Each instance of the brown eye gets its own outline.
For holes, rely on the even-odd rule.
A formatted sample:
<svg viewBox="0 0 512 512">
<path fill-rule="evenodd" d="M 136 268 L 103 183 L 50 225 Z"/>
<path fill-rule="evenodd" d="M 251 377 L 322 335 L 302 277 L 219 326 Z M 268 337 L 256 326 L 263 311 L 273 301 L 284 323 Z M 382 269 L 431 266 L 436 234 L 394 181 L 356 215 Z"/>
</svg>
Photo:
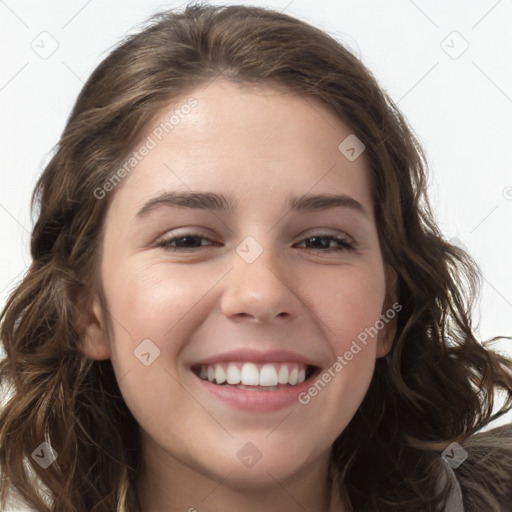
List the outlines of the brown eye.
<svg viewBox="0 0 512 512">
<path fill-rule="evenodd" d="M 209 242 L 214 243 L 211 239 L 202 235 L 195 233 L 185 233 L 185 234 L 178 236 L 173 237 L 163 240 L 157 244 L 158 247 L 162 247 L 167 250 L 175 251 L 184 250 L 192 250 L 204 247 L 201 243 L 204 239 Z"/>
<path fill-rule="evenodd" d="M 323 252 L 351 251 L 355 249 L 354 247 L 348 240 L 328 235 L 316 235 L 311 237 L 304 239 L 302 243 L 309 241 L 313 241 L 313 247 L 307 247 L 315 250 L 319 250 Z M 333 240 L 338 246 L 336 247 L 328 247 Z"/>
</svg>

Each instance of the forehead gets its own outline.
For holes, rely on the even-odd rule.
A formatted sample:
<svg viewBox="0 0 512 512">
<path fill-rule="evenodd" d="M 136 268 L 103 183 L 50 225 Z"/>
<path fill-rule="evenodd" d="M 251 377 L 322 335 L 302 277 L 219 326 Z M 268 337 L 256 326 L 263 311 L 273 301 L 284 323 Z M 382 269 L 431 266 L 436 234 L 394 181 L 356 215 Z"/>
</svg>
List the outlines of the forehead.
<svg viewBox="0 0 512 512">
<path fill-rule="evenodd" d="M 327 107 L 318 100 L 299 95 L 284 86 L 264 85 L 245 87 L 223 80 L 218 80 L 194 89 L 161 109 L 145 129 L 134 149 L 135 153 L 144 146 L 151 147 L 135 164 L 132 170 L 116 192 L 113 203 L 123 202 L 126 208 L 135 208 L 153 195 L 168 190 L 226 192 L 246 203 L 263 204 L 307 193 L 342 193 L 354 196 L 372 211 L 368 167 L 364 152 L 354 160 L 348 158 L 342 150 L 347 137 L 353 137 L 352 129 Z"/>
</svg>

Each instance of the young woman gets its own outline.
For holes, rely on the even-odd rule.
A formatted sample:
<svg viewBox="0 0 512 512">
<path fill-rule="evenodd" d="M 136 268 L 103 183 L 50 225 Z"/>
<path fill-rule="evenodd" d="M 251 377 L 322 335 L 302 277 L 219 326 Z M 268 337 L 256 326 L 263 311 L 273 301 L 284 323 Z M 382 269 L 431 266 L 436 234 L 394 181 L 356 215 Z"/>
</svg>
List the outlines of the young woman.
<svg viewBox="0 0 512 512">
<path fill-rule="evenodd" d="M 285 14 L 257 7 L 189 5 L 183 12 L 162 12 L 141 32 L 126 39 L 96 69 L 81 92 L 53 157 L 37 183 L 32 204 L 39 207 L 31 243 L 32 265 L 2 311 L 1 338 L 6 355 L 0 366 L 0 381 L 9 395 L 0 415 L 1 508 L 15 495 L 33 510 L 59 512 L 262 511 L 506 511 L 512 501 L 512 427 L 477 432 L 512 407 L 512 363 L 475 338 L 470 313 L 478 283 L 478 269 L 469 255 L 442 238 L 425 197 L 424 156 L 407 123 L 361 62 L 327 34 Z M 494 400 L 501 389 L 506 400 L 493 417 Z"/>
</svg>

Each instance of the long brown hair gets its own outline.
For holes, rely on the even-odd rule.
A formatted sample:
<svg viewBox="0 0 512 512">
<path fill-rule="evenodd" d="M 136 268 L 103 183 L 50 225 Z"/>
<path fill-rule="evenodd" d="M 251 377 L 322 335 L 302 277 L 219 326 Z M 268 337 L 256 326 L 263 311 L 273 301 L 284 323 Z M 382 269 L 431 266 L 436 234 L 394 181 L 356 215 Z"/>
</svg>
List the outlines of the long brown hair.
<svg viewBox="0 0 512 512">
<path fill-rule="evenodd" d="M 367 69 L 342 44 L 315 27 L 277 11 L 255 7 L 189 5 L 182 11 L 166 11 L 151 18 L 144 30 L 125 39 L 95 70 L 80 93 L 53 155 L 37 183 L 30 206 L 38 213 L 31 240 L 32 263 L 23 279 L 10 296 L 2 312 L 0 337 L 7 357 L 0 364 L 0 382 L 8 396 L 0 414 L 0 467 L 2 474 L 1 507 L 12 488 L 30 506 L 40 512 L 138 512 L 134 481 L 139 465 L 138 425 L 122 399 L 110 361 L 91 361 L 78 349 L 81 335 L 77 320 L 83 294 L 102 287 L 98 277 L 99 250 L 106 210 L 115 190 L 99 200 L 96 193 L 118 170 L 148 123 L 165 104 L 221 76 L 243 86 L 266 84 L 285 85 L 305 97 L 316 98 L 337 114 L 366 146 L 378 233 L 384 260 L 398 275 L 398 301 L 402 306 L 390 355 L 377 361 L 371 386 L 357 413 L 333 445 L 331 479 L 344 484 L 353 510 L 405 511 L 442 511 L 450 489 L 436 487 L 444 465 L 440 453 L 454 440 L 467 447 L 469 458 L 456 471 L 462 484 L 467 511 L 500 510 L 510 500 L 512 443 L 505 441 L 498 447 L 489 434 L 469 437 L 492 421 L 496 390 L 504 390 L 505 399 L 498 416 L 512 408 L 512 362 L 476 340 L 470 314 L 479 289 L 479 270 L 469 255 L 444 239 L 436 224 L 426 196 L 425 156 L 407 122 Z M 30 455 L 46 440 L 58 454 L 54 463 L 44 470 Z M 487 457 L 486 465 L 479 465 L 478 457 Z"/>
</svg>

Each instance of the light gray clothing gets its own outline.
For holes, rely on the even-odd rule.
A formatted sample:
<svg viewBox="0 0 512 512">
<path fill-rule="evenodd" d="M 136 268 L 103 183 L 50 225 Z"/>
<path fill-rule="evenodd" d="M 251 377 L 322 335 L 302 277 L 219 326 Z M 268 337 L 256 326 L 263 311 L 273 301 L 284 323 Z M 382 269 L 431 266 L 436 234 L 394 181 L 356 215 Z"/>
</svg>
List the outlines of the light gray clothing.
<svg viewBox="0 0 512 512">
<path fill-rule="evenodd" d="M 447 470 L 441 475 L 441 479 L 439 485 L 444 486 L 447 479 L 451 481 L 453 485 L 451 494 L 450 495 L 444 512 L 464 512 L 462 493 L 461 488 L 458 481 L 455 473 L 451 466 L 447 462 L 443 460 L 443 467 Z"/>
</svg>

